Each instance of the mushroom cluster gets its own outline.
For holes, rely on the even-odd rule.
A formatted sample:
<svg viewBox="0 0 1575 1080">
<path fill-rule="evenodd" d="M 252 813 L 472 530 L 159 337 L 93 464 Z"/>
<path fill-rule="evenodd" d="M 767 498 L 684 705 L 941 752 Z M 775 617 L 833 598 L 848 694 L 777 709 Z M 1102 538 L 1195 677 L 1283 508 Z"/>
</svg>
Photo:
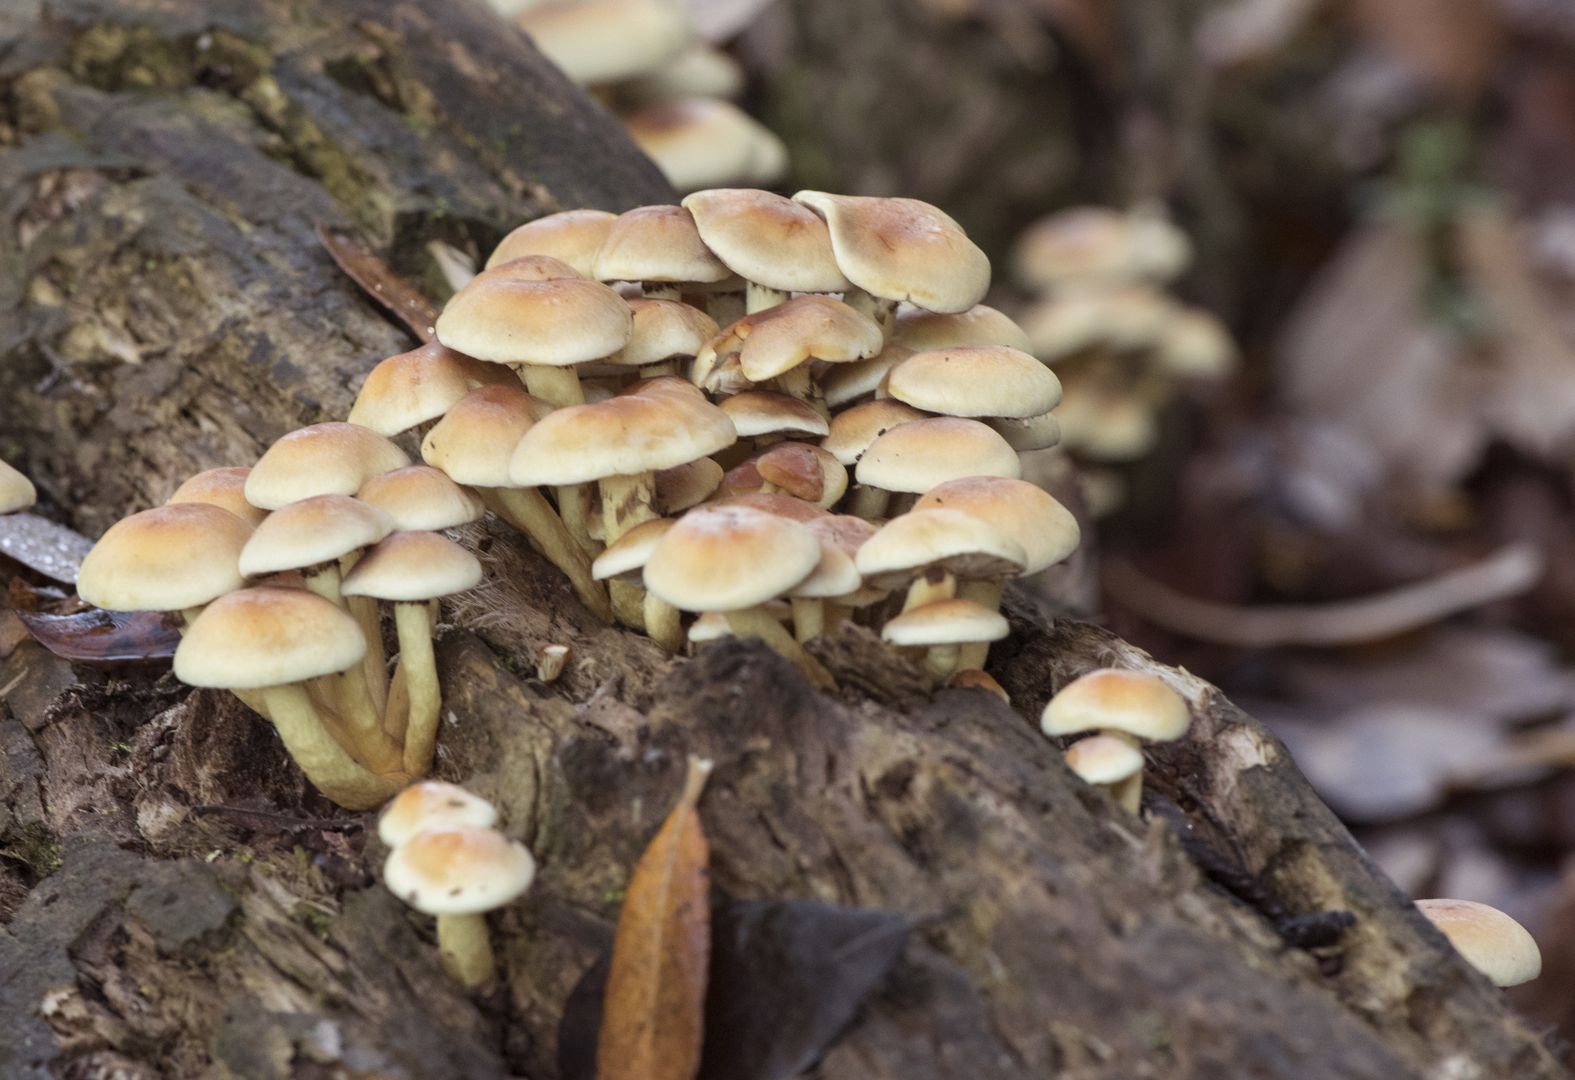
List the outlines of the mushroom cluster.
<svg viewBox="0 0 1575 1080">
<path fill-rule="evenodd" d="M 978 303 L 991 281 L 988 261 L 952 218 L 920 201 L 801 192 L 791 199 L 756 189 L 716 189 L 693 193 L 679 206 L 644 206 L 618 215 L 577 209 L 534 220 L 507 235 L 479 274 L 452 297 L 437 320 L 435 343 L 382 362 L 368 377 L 349 419 L 390 437 L 419 428 L 422 457 L 528 536 L 595 612 L 646 632 L 672 652 L 722 632 L 761 636 L 823 686 L 830 678 L 802 644 L 850 618 L 880 629 L 887 640 L 921 656 L 938 681 L 984 664 L 988 645 L 1008 632 L 998 607 L 1005 578 L 1041 571 L 1074 551 L 1077 522 L 1054 498 L 1021 478 L 1018 451 L 1054 444 L 1060 385 L 1009 318 Z"/>
<path fill-rule="evenodd" d="M 82 563 L 77 589 L 84 600 L 103 609 L 165 611 L 183 627 L 173 666 L 177 677 L 190 685 L 226 689 L 273 723 L 289 752 L 315 787 L 340 805 L 359 810 L 375 806 L 431 767 L 441 711 L 432 641 L 440 598 L 478 585 L 482 572 L 475 556 L 441 532 L 481 516 L 481 499 L 432 467 L 413 465 L 397 444 L 359 424 L 325 423 L 293 431 L 275 442 L 254 467 L 209 469 L 182 483 L 165 505 L 132 514 L 107 530 Z M 399 650 L 392 678 L 385 659 L 382 606 L 391 606 Z"/>
<path fill-rule="evenodd" d="M 1057 414 L 1062 430 L 1062 447 L 1085 464 L 1084 476 L 1096 514 L 1115 509 L 1123 501 L 1119 466 L 1148 457 L 1160 440 L 1162 416 L 1185 384 L 1219 380 L 1233 369 L 1238 358 L 1226 329 L 1211 313 L 1176 302 L 1162 288 L 1189 264 L 1192 252 L 1187 237 L 1157 211 L 1142 208 L 1129 213 L 1083 206 L 1053 214 L 1030 226 L 1018 243 L 1014 259 L 1014 277 L 1036 297 L 1022 315 L 1032 352 L 1055 369 L 1063 384 L 1064 400 Z"/>
<path fill-rule="evenodd" d="M 441 781 L 427 781 L 408 787 L 389 803 L 379 819 L 378 836 L 390 850 L 384 866 L 384 881 L 389 890 L 416 910 L 436 917 L 440 957 L 446 971 L 470 990 L 493 980 L 496 968 L 484 914 L 508 904 L 525 892 L 535 877 L 535 861 L 527 847 L 496 829 L 498 815 L 495 806 L 461 787 Z"/>
<path fill-rule="evenodd" d="M 727 53 L 699 40 L 683 0 L 548 0 L 527 5 L 515 18 L 543 53 L 573 80 L 589 89 L 620 116 L 633 139 L 658 165 L 676 189 L 684 192 L 721 184 L 774 182 L 786 172 L 787 149 L 779 138 L 732 103 L 744 90 L 744 75 L 739 65 Z"/>
</svg>

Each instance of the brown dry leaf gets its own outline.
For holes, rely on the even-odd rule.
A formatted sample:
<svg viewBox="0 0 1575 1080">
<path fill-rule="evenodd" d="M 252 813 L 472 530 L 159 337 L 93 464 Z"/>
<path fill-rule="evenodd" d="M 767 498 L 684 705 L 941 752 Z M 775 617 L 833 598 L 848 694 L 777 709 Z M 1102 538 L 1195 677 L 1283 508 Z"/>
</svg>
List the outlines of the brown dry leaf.
<svg viewBox="0 0 1575 1080">
<path fill-rule="evenodd" d="M 368 297 L 391 314 L 423 343 L 433 340 L 438 309 L 412 285 L 397 275 L 376 255 L 346 230 L 319 224 L 315 229 L 319 240 L 341 270 L 351 277 Z"/>
<path fill-rule="evenodd" d="M 1418 76 L 1437 89 L 1464 98 L 1473 98 L 1483 91 L 1498 69 L 1506 41 L 1504 18 L 1497 0 L 1353 0 L 1352 18 L 1365 36 L 1399 56 Z"/>
<path fill-rule="evenodd" d="M 712 763 L 691 757 L 683 793 L 641 858 L 629 882 L 617 928 L 597 1046 L 597 1080 L 694 1080 L 701 1060 L 704 1006 L 710 952 L 709 851 L 695 808 Z"/>
</svg>

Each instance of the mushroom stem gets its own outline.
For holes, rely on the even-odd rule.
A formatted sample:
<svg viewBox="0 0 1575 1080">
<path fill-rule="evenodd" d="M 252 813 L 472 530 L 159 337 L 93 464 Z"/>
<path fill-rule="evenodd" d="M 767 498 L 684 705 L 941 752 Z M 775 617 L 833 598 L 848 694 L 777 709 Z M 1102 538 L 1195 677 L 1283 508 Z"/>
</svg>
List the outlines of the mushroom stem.
<svg viewBox="0 0 1575 1080">
<path fill-rule="evenodd" d="M 905 613 L 932 603 L 950 599 L 957 595 L 958 589 L 956 578 L 947 571 L 931 567 L 910 585 L 900 612 Z"/>
<path fill-rule="evenodd" d="M 880 326 L 884 338 L 889 340 L 894 332 L 897 301 L 876 297 L 861 288 L 855 287 L 844 295 L 843 300 L 847 305 L 868 316 Z"/>
<path fill-rule="evenodd" d="M 678 375 L 678 361 L 670 359 L 638 367 L 638 377 L 643 380 L 653 378 Z"/>
<path fill-rule="evenodd" d="M 583 603 L 604 621 L 611 622 L 614 616 L 605 589 L 592 577 L 590 557 L 575 542 L 563 522 L 539 490 L 532 488 L 482 488 L 483 498 L 496 513 L 511 525 L 534 539 L 549 562 L 565 574 Z"/>
<path fill-rule="evenodd" d="M 370 597 L 356 596 L 346 598 L 349 609 L 361 628 L 367 643 L 367 651 L 363 664 L 375 711 L 381 715 L 386 708 L 388 688 L 387 658 L 384 650 L 380 614 L 377 599 Z M 348 556 L 340 561 L 341 574 L 347 574 L 353 567 L 356 558 Z"/>
<path fill-rule="evenodd" d="M 725 327 L 730 325 L 745 314 L 745 297 L 741 293 L 733 291 L 717 291 L 706 293 L 703 301 L 706 312 L 720 326 Z"/>
<path fill-rule="evenodd" d="M 781 392 L 802 401 L 809 402 L 816 396 L 811 377 L 810 362 L 806 361 L 777 376 L 775 381 Z"/>
<path fill-rule="evenodd" d="M 583 390 L 573 367 L 557 367 L 542 365 L 525 365 L 520 370 L 528 393 L 557 408 L 583 404 L 585 400 Z"/>
<path fill-rule="evenodd" d="M 395 618 L 408 701 L 403 757 L 404 771 L 415 777 L 426 776 L 431 770 L 441 709 L 441 697 L 432 642 L 432 627 L 424 602 L 397 602 L 395 606 Z"/>
<path fill-rule="evenodd" d="M 815 598 L 795 598 L 790 599 L 793 614 L 794 634 L 796 640 L 802 643 L 824 633 L 826 628 L 825 609 L 826 605 L 823 600 Z"/>
<path fill-rule="evenodd" d="M 263 688 L 262 695 L 276 729 L 287 750 L 314 787 L 337 804 L 352 810 L 368 810 L 387 800 L 409 781 L 404 775 L 376 775 L 358 762 L 329 734 L 303 686 L 298 683 Z"/>
<path fill-rule="evenodd" d="M 665 282 L 645 282 L 642 287 L 642 293 L 645 298 L 675 301 L 681 300 L 681 290 L 678 284 Z"/>
<path fill-rule="evenodd" d="M 957 668 L 958 663 L 959 647 L 955 645 L 939 645 L 928 648 L 925 654 L 925 664 L 927 672 L 939 683 L 944 683 Z"/>
<path fill-rule="evenodd" d="M 610 475 L 599 480 L 602 516 L 606 542 L 611 545 L 634 527 L 658 516 L 653 506 L 655 495 L 655 476 L 654 471 L 631 475 Z M 643 607 L 644 590 L 637 580 L 614 579 L 609 585 L 614 610 L 620 622 L 635 629 L 646 629 Z"/>
<path fill-rule="evenodd" d="M 746 314 L 751 314 L 761 310 L 780 305 L 788 299 L 788 292 L 751 282 L 746 282 L 745 301 Z"/>
<path fill-rule="evenodd" d="M 805 651 L 803 647 L 780 623 L 760 606 L 726 613 L 727 622 L 734 635 L 741 637 L 758 637 L 780 655 L 794 664 L 811 684 L 821 689 L 835 689 L 835 680 L 827 669 Z"/>
<path fill-rule="evenodd" d="M 848 512 L 866 520 L 874 520 L 885 516 L 890 493 L 886 490 L 865 485 L 856 485 L 849 500 Z"/>
<path fill-rule="evenodd" d="M 400 749 L 383 729 L 381 712 L 375 704 L 364 663 L 358 663 L 344 672 L 328 678 L 333 700 L 344 732 L 350 740 L 349 751 L 360 761 L 375 772 L 382 774 L 399 771 L 401 759 Z M 350 607 L 341 590 L 341 572 L 337 561 L 310 568 L 305 575 L 305 582 L 308 589 L 344 610 Z"/>
<path fill-rule="evenodd" d="M 670 653 L 676 655 L 682 651 L 685 641 L 679 610 L 646 590 L 643 600 L 643 620 L 646 633 Z"/>
<path fill-rule="evenodd" d="M 406 677 L 403 664 L 397 663 L 390 681 L 390 688 L 384 714 L 384 730 L 396 741 L 403 744 L 409 715 L 409 697 Z"/>
<path fill-rule="evenodd" d="M 560 516 L 577 546 L 593 557 L 601 550 L 601 546 L 592 535 L 591 521 L 593 514 L 589 485 L 575 484 L 555 487 Z"/>
<path fill-rule="evenodd" d="M 973 600 L 992 611 L 998 611 L 1004 590 L 1004 582 L 1000 580 L 990 581 L 966 581 L 959 586 L 959 594 L 966 599 Z M 988 642 L 966 644 L 961 647 L 958 663 L 959 669 L 984 669 L 990 646 Z"/>
<path fill-rule="evenodd" d="M 1142 772 L 1107 787 L 1117 803 L 1124 809 L 1135 816 L 1140 816 L 1141 812 Z"/>
<path fill-rule="evenodd" d="M 437 936 L 441 961 L 445 971 L 468 989 L 477 989 L 495 978 L 496 966 L 484 914 L 448 914 L 437 916 Z"/>
</svg>

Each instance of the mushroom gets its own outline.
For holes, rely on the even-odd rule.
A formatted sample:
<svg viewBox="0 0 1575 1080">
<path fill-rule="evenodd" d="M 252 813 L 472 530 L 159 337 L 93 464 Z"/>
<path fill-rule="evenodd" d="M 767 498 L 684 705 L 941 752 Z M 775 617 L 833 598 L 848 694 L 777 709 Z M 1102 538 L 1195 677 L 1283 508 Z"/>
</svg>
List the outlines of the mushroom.
<svg viewBox="0 0 1575 1080">
<path fill-rule="evenodd" d="M 475 587 L 482 579 L 482 568 L 472 552 L 434 532 L 393 532 L 370 550 L 343 581 L 344 594 L 393 602 L 408 711 L 403 730 L 403 769 L 409 776 L 423 776 L 430 772 L 441 708 L 441 695 L 432 643 L 433 627 L 429 602 Z M 399 729 L 397 718 L 391 718 L 390 726 Z"/>
<path fill-rule="evenodd" d="M 475 358 L 521 369 L 524 384 L 531 394 L 555 407 L 581 403 L 585 399 L 573 367 L 614 354 L 628 343 L 633 321 L 628 305 L 607 285 L 577 277 L 553 277 L 539 279 L 512 271 L 517 260 L 485 270 L 450 299 L 436 322 L 436 336 L 443 344 Z"/>
<path fill-rule="evenodd" d="M 575 209 L 547 215 L 517 227 L 501 240 L 486 262 L 486 269 L 526 256 L 543 255 L 561 260 L 582 277 L 590 278 L 594 276 L 595 257 L 617 215 L 610 212 L 593 209 Z"/>
<path fill-rule="evenodd" d="M 952 674 L 947 681 L 946 686 L 951 689 L 970 689 L 981 690 L 997 697 L 1005 704 L 1009 706 L 1011 702 L 1010 696 L 997 680 L 981 669 L 960 669 Z"/>
<path fill-rule="evenodd" d="M 717 490 L 724 476 L 723 468 L 711 458 L 702 458 L 687 464 L 659 471 L 655 478 L 656 499 L 655 506 L 660 514 L 673 516 L 708 499 Z"/>
<path fill-rule="evenodd" d="M 584 86 L 612 83 L 638 76 L 664 65 L 679 56 L 693 39 L 693 30 L 682 3 L 677 0 L 556 0 L 529 7 L 517 15 L 517 23 L 533 40 L 542 53 L 575 82 Z"/>
<path fill-rule="evenodd" d="M 269 716 L 290 755 L 317 790 L 340 805 L 353 810 L 371 809 L 393 795 L 408 779 L 402 775 L 377 775 L 353 758 L 329 732 L 305 688 L 310 679 L 339 674 L 360 664 L 365 651 L 365 640 L 355 620 L 347 612 L 306 589 L 258 585 L 228 593 L 209 603 L 189 626 L 173 658 L 176 677 L 189 685 L 238 691 L 258 691 Z"/>
<path fill-rule="evenodd" d="M 913 199 L 838 195 L 808 190 L 795 193 L 793 200 L 808 206 L 826 221 L 838 266 L 855 287 L 845 298 L 880 323 L 888 337 L 893 328 L 896 304 L 903 300 L 931 312 L 962 313 L 981 301 L 990 284 L 989 260 L 955 220 L 932 205 Z"/>
<path fill-rule="evenodd" d="M 894 340 L 886 343 L 881 351 L 868 359 L 834 365 L 826 372 L 822 380 L 822 388 L 826 404 L 836 409 L 870 396 L 878 396 L 890 370 L 913 354 L 912 350 Z"/>
<path fill-rule="evenodd" d="M 1223 323 L 1211 313 L 1196 308 L 1177 312 L 1162 329 L 1156 355 L 1166 370 L 1180 377 L 1205 379 L 1218 378 L 1230 372 L 1239 361 L 1236 347 Z"/>
<path fill-rule="evenodd" d="M 322 495 L 292 503 L 273 512 L 258 526 L 239 555 L 239 569 L 250 578 L 296 569 L 303 573 L 306 588 L 348 611 L 350 606 L 341 590 L 341 562 L 380 541 L 394 528 L 391 518 L 378 508 L 344 495 Z M 350 743 L 348 749 L 377 773 L 398 771 L 401 749 L 384 731 L 381 708 L 386 698 L 386 675 L 378 648 L 378 670 L 369 673 L 364 662 L 332 680 L 333 699 Z M 366 642 L 381 634 L 374 607 L 369 616 L 356 618 Z"/>
<path fill-rule="evenodd" d="M 1518 922 L 1498 909 L 1479 902 L 1450 899 L 1422 899 L 1415 901 L 1417 909 L 1441 932 L 1468 963 L 1498 987 L 1510 987 L 1535 979 L 1541 972 L 1542 961 L 1539 948 L 1530 933 Z"/>
<path fill-rule="evenodd" d="M 729 281 L 733 275 L 702 242 L 689 211 L 678 206 L 658 205 L 635 208 L 621 214 L 611 227 L 596 260 L 594 277 L 603 282 L 627 281 L 641 285 L 645 296 L 658 299 L 679 300 L 683 284 L 715 284 Z"/>
<path fill-rule="evenodd" d="M 1108 791 L 1122 808 L 1135 815 L 1141 811 L 1141 777 L 1144 761 L 1142 752 L 1125 740 L 1106 735 L 1094 735 L 1075 742 L 1064 754 L 1065 763 L 1084 782 Z"/>
<path fill-rule="evenodd" d="M 761 605 L 799 585 L 816 569 L 822 548 L 815 534 L 797 522 L 746 506 L 706 506 L 690 511 L 662 537 L 646 563 L 643 576 L 647 590 L 678 609 L 697 612 L 724 612 L 734 634 L 759 637 L 777 652 L 794 663 L 813 685 L 828 688 L 835 684 L 830 675 Z"/>
<path fill-rule="evenodd" d="M 787 147 L 777 135 L 733 103 L 705 95 L 648 102 L 623 116 L 625 128 L 635 143 L 653 160 L 676 190 L 687 191 L 733 183 L 770 184 L 786 174 L 788 163 Z"/>
<path fill-rule="evenodd" d="M 922 419 L 929 415 L 901 402 L 887 398 L 862 403 L 844 410 L 832 418 L 826 436 L 819 444 L 846 467 L 853 467 L 876 438 L 901 424 Z"/>
<path fill-rule="evenodd" d="M 323 494 L 353 495 L 369 478 L 411 464 L 407 454 L 387 438 L 364 427 L 350 423 L 330 422 L 294 430 L 275 441 L 252 468 L 245 481 L 244 491 L 248 502 L 261 509 L 274 510 L 293 502 Z"/>
<path fill-rule="evenodd" d="M 728 326 L 697 355 L 691 381 L 704 388 L 715 390 L 710 373 L 735 355 L 743 377 L 754 385 L 774 381 L 777 388 L 795 397 L 818 404 L 822 397 L 812 378 L 811 364 L 817 360 L 836 365 L 874 356 L 882 347 L 880 328 L 873 321 L 842 302 L 825 296 L 807 295 L 750 314 Z"/>
<path fill-rule="evenodd" d="M 393 849 L 384 865 L 384 882 L 391 892 L 421 913 L 437 916 L 437 939 L 444 970 L 470 990 L 483 986 L 495 978 L 496 966 L 483 914 L 512 902 L 528 888 L 535 875 L 535 861 L 527 848 L 492 828 L 469 825 L 449 825 L 420 831 Z"/>
<path fill-rule="evenodd" d="M 523 435 L 510 458 L 510 478 L 518 486 L 579 484 L 594 481 L 599 484 L 606 541 L 615 542 L 627 529 L 658 516 L 654 508 L 655 472 L 703 458 L 732 444 L 738 436 L 726 414 L 709 402 L 647 385 L 600 403 L 565 408 L 543 418 Z M 616 581 L 612 591 L 615 612 L 628 624 L 639 626 L 640 597 L 637 585 L 630 592 Z"/>
<path fill-rule="evenodd" d="M 590 555 L 575 539 L 546 498 L 537 489 L 515 487 L 509 477 L 509 464 L 514 448 L 529 429 L 551 410 L 516 385 L 478 388 L 455 405 L 422 441 L 422 459 L 458 483 L 474 487 L 492 510 L 536 543 L 549 562 L 563 572 L 586 607 L 609 622 L 613 613 L 605 590 L 590 577 Z"/>
<path fill-rule="evenodd" d="M 1019 241 L 1014 256 L 1014 274 L 1029 288 L 1052 290 L 1105 286 L 1139 280 L 1164 281 L 1177 275 L 1191 259 L 1190 240 L 1157 210 L 1143 207 L 1129 214 L 1103 207 L 1078 207 L 1047 216 L 1029 227 Z"/>
<path fill-rule="evenodd" d="M 749 440 L 757 450 L 786 438 L 824 437 L 830 431 L 826 417 L 803 400 L 786 394 L 763 390 L 748 390 L 722 399 L 719 405 L 732 421 L 740 440 Z"/>
<path fill-rule="evenodd" d="M 1049 413 L 1062 399 L 1061 385 L 1055 374 L 1031 354 L 1005 346 L 959 346 L 916 353 L 892 368 L 885 379 L 885 392 L 892 398 L 929 413 L 956 417 L 1025 419 Z"/>
<path fill-rule="evenodd" d="M 188 627 L 206 604 L 245 585 L 239 557 L 254 531 L 246 521 L 219 507 L 198 501 L 161 506 L 127 516 L 107 530 L 83 559 L 76 583 L 79 596 L 86 602 L 105 610 L 181 612 Z"/>
<path fill-rule="evenodd" d="M 980 642 L 988 643 L 1005 637 L 1009 631 L 1008 623 L 998 612 L 963 597 L 937 600 L 905 611 L 887 622 L 882 629 L 882 639 L 900 647 L 925 647 L 926 669 L 938 681 L 946 681 L 956 668 L 960 646 Z"/>
<path fill-rule="evenodd" d="M 244 486 L 251 469 L 244 467 L 221 467 L 202 471 L 185 480 L 168 499 L 166 505 L 185 503 L 204 503 L 229 511 L 254 528 L 267 516 L 267 512 L 251 505 L 245 498 Z"/>
<path fill-rule="evenodd" d="M 636 298 L 628 301 L 632 314 L 632 329 L 630 339 L 623 349 L 606 360 L 607 364 L 637 368 L 642 379 L 675 375 L 679 361 L 693 358 L 705 344 L 720 331 L 716 321 L 704 312 L 678 301 Z"/>
<path fill-rule="evenodd" d="M 734 188 L 699 191 L 687 196 L 681 204 L 692 213 L 701 239 L 724 264 L 746 281 L 746 313 L 753 313 L 786 301 L 791 293 L 843 293 L 853 286 L 837 266 L 826 224 L 811 210 L 782 196 L 766 191 Z"/>
<path fill-rule="evenodd" d="M 1021 573 L 1025 576 L 1036 574 L 1073 554 L 1082 537 L 1075 517 L 1057 500 L 1035 484 L 1013 478 L 980 476 L 963 478 L 938 485 L 919 498 L 914 510 L 953 509 L 982 519 L 1019 543 L 1027 557 Z M 960 594 L 998 611 L 1002 593 L 1002 581 L 965 582 Z M 959 661 L 964 668 L 983 668 L 989 647 L 964 649 Z"/>
<path fill-rule="evenodd" d="M 855 468 L 855 478 L 864 488 L 855 500 L 851 511 L 864 518 L 880 517 L 887 511 L 889 492 L 921 494 L 950 480 L 985 475 L 1019 478 L 1022 466 L 1015 451 L 992 429 L 976 420 L 948 417 L 933 417 L 906 423 L 887 430 L 870 443 Z"/>
<path fill-rule="evenodd" d="M 1059 737 L 1091 731 L 1118 738 L 1138 747 L 1141 741 L 1173 741 L 1184 736 L 1190 724 L 1190 713 L 1186 701 L 1158 676 L 1117 669 L 1100 669 L 1085 674 L 1055 693 L 1043 711 L 1040 728 L 1048 736 Z M 1141 777 L 1132 781 L 1139 794 L 1128 796 L 1129 801 L 1140 799 Z"/>
<path fill-rule="evenodd" d="M 498 815 L 493 804 L 455 784 L 434 780 L 425 780 L 408 786 L 387 804 L 380 815 L 377 829 L 380 840 L 389 847 L 394 849 L 425 829 L 460 825 L 489 828 L 496 824 Z"/>
<path fill-rule="evenodd" d="M 371 478 L 356 494 L 357 500 L 375 507 L 387 514 L 395 531 L 436 531 L 453 528 L 479 520 L 485 514 L 485 503 L 473 490 L 457 483 L 441 470 L 427 465 L 413 465 Z"/>
<path fill-rule="evenodd" d="M 1013 319 L 996 309 L 984 304 L 977 304 L 961 313 L 937 313 L 910 307 L 898 310 L 892 341 L 916 352 L 964 346 L 999 345 L 1026 352 L 1033 351 L 1027 334 Z"/>
<path fill-rule="evenodd" d="M 832 516 L 806 522 L 804 526 L 812 531 L 820 544 L 820 558 L 812 573 L 789 592 L 795 636 L 798 641 L 804 642 L 825 632 L 827 626 L 825 605 L 827 601 L 850 596 L 861 589 L 863 581 L 853 558 L 859 543 L 840 527 L 841 518 Z M 861 527 L 868 524 L 855 518 Z"/>
<path fill-rule="evenodd" d="M 728 54 L 716 46 L 703 42 L 695 42 L 660 66 L 621 83 L 618 89 L 620 98 L 635 101 L 655 101 L 686 97 L 737 99 L 745 90 L 745 74 L 741 65 Z"/>
<path fill-rule="evenodd" d="M 432 340 L 419 348 L 381 360 L 366 376 L 347 420 L 389 437 L 436 421 L 455 403 L 478 386 L 517 381 L 517 376 L 505 367 L 476 360 Z"/>
<path fill-rule="evenodd" d="M 4 461 L 0 459 L 0 514 L 7 514 L 27 509 L 36 503 L 36 488 L 26 476 Z"/>
<path fill-rule="evenodd" d="M 658 542 L 676 522 L 670 518 L 656 518 L 635 526 L 609 545 L 592 563 L 592 574 L 598 580 L 637 579 Z M 681 650 L 683 641 L 680 611 L 654 594 L 645 590 L 642 600 L 641 622 L 647 634 L 674 655 Z"/>
</svg>

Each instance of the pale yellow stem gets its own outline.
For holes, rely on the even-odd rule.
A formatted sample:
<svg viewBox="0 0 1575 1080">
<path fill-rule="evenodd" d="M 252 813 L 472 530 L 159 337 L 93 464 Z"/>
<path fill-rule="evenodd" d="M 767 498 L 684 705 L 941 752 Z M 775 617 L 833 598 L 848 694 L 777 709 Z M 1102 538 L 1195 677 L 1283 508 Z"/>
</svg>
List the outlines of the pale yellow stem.
<svg viewBox="0 0 1575 1080">
<path fill-rule="evenodd" d="M 957 582 L 953 575 L 943 570 L 932 568 L 911 584 L 901 609 L 903 613 L 937 602 L 953 598 L 957 593 Z"/>
<path fill-rule="evenodd" d="M 442 965 L 447 973 L 468 989 L 477 989 L 492 981 L 497 971 L 484 914 L 457 914 L 437 916 L 437 937 Z"/>
<path fill-rule="evenodd" d="M 999 611 L 1005 582 L 996 581 L 966 581 L 959 586 L 959 595 L 979 603 L 993 611 Z M 990 643 L 970 643 L 962 646 L 958 660 L 959 669 L 984 669 L 988 655 Z"/>
<path fill-rule="evenodd" d="M 779 305 L 787 300 L 789 293 L 752 282 L 746 282 L 745 302 L 746 314 L 750 314 Z"/>
<path fill-rule="evenodd" d="M 585 400 L 583 390 L 573 367 L 556 367 L 541 365 L 526 365 L 521 368 L 521 375 L 528 391 L 531 395 L 557 408 L 583 404 Z"/>
<path fill-rule="evenodd" d="M 778 621 L 762 608 L 756 607 L 725 614 L 733 635 L 744 637 L 757 637 L 796 666 L 812 685 L 822 689 L 834 689 L 837 683 L 827 669 L 805 651 L 803 647 Z"/>
<path fill-rule="evenodd" d="M 825 603 L 819 598 L 792 598 L 790 602 L 793 614 L 794 636 L 798 642 L 805 642 L 825 632 Z"/>
<path fill-rule="evenodd" d="M 532 488 L 482 488 L 482 493 L 491 508 L 508 523 L 535 539 L 546 559 L 567 576 L 582 602 L 604 621 L 612 622 L 613 613 L 605 588 L 591 576 L 591 557 L 574 541 L 563 522 L 539 490 Z"/>
<path fill-rule="evenodd" d="M 305 690 L 299 683 L 264 688 L 262 694 L 275 726 L 286 748 L 313 786 L 337 804 L 353 810 L 368 810 L 385 801 L 408 783 L 408 777 L 401 775 L 379 776 L 359 764 L 329 734 Z"/>
<path fill-rule="evenodd" d="M 646 633 L 672 654 L 680 653 L 686 643 L 679 610 L 647 591 L 643 599 L 643 620 Z"/>
<path fill-rule="evenodd" d="M 431 636 L 431 625 L 424 602 L 400 602 L 395 604 L 395 620 L 400 650 L 400 662 L 404 672 L 409 703 L 405 732 L 403 757 L 404 771 L 414 777 L 425 777 L 431 770 L 441 712 L 441 697 Z"/>
</svg>

